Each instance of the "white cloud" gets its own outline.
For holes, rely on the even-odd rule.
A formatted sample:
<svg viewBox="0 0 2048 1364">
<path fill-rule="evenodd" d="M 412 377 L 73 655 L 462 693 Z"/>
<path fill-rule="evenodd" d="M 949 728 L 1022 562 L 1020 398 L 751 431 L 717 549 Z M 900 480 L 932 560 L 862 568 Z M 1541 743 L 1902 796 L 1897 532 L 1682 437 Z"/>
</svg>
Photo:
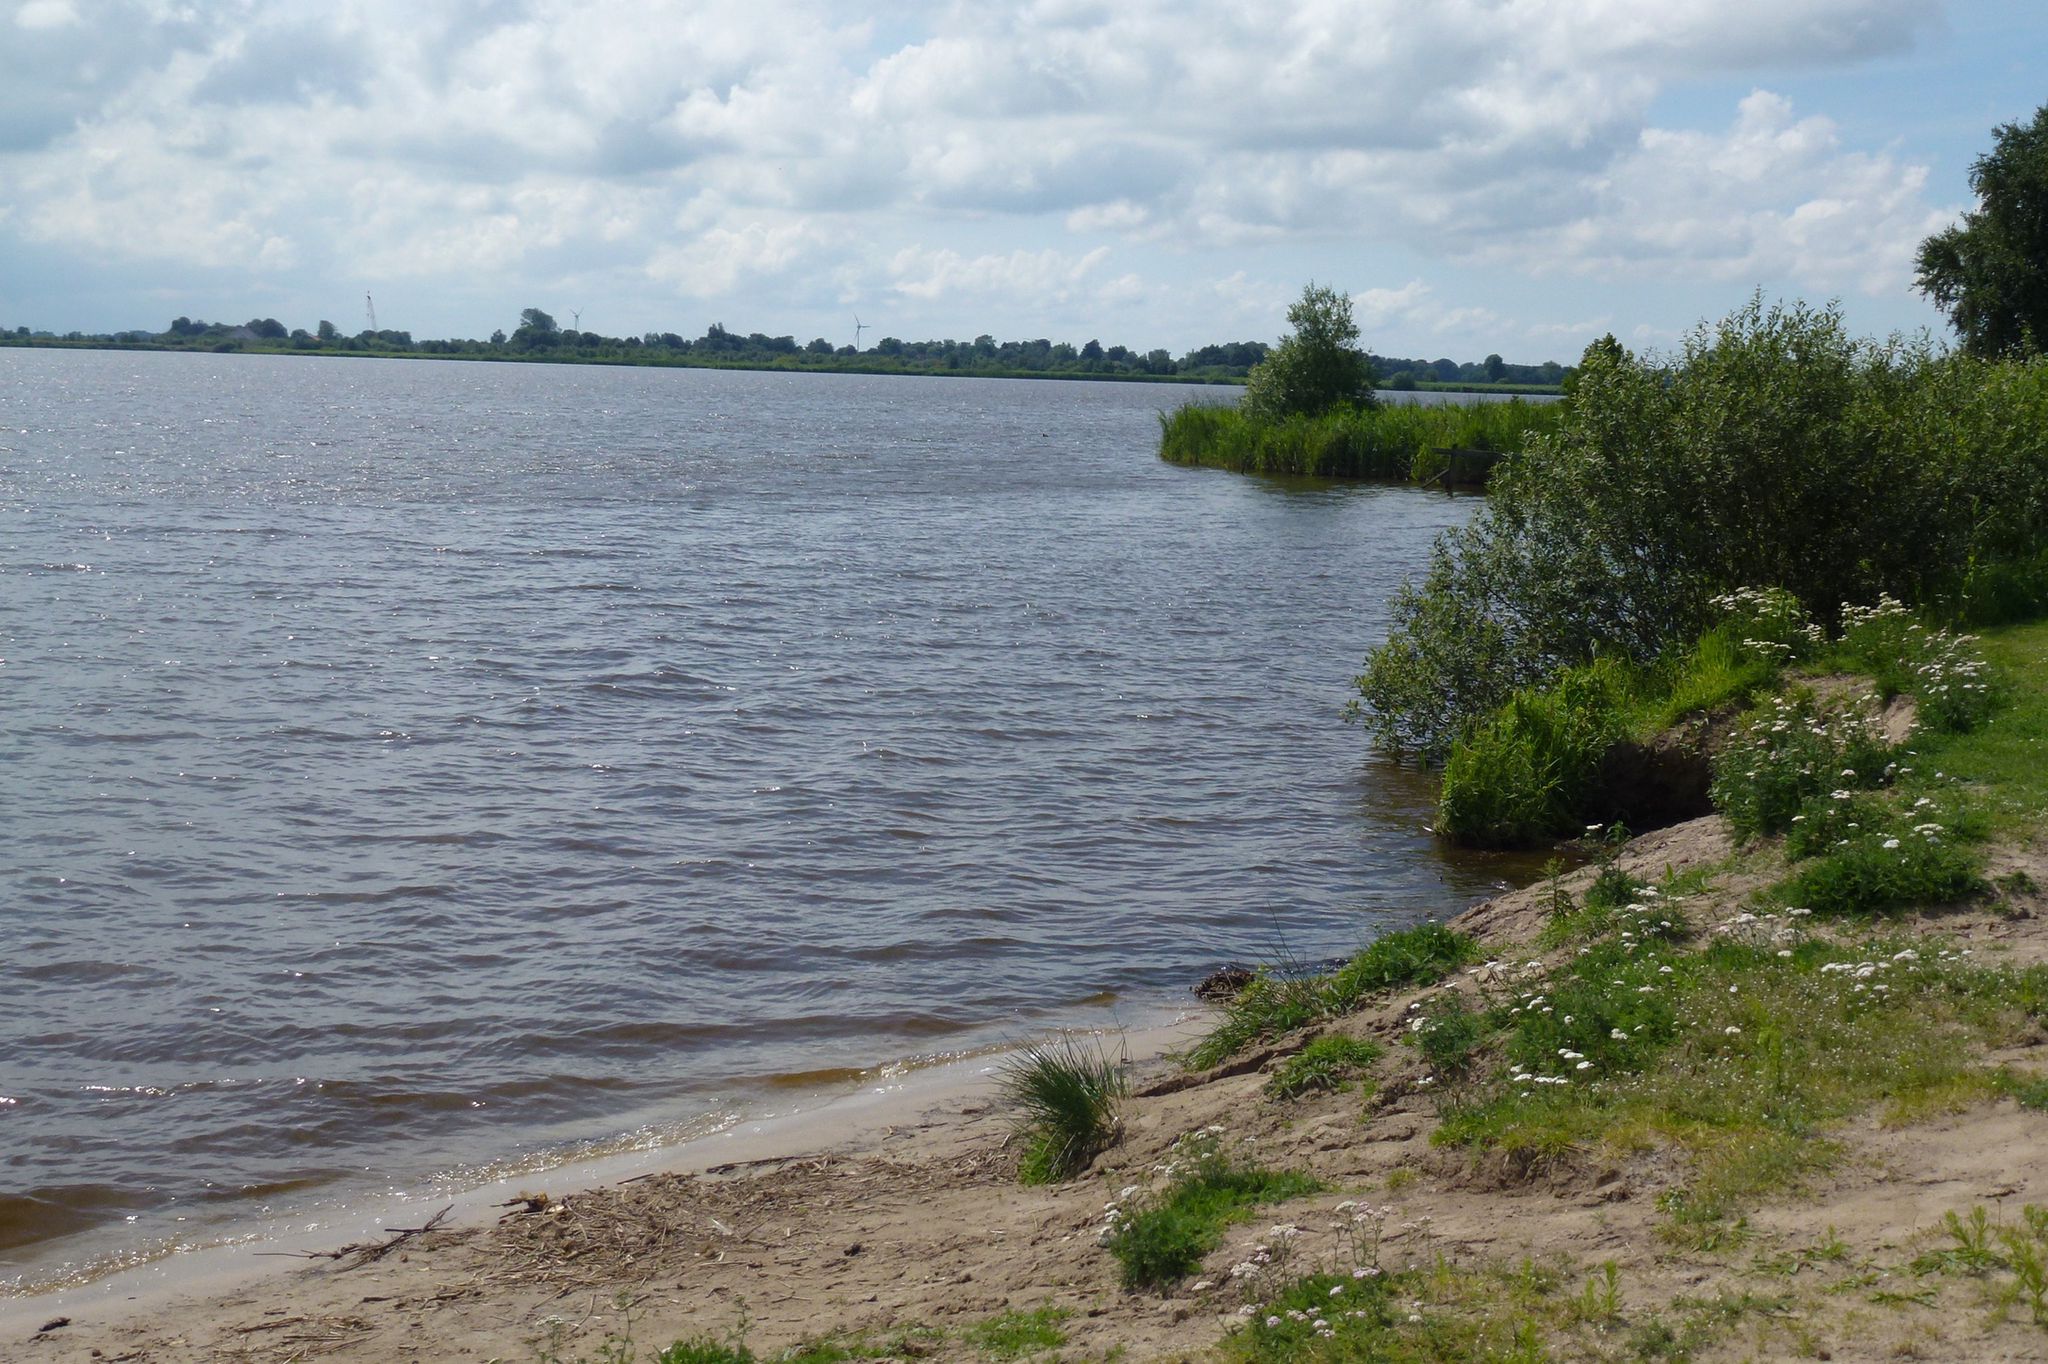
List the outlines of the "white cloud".
<svg viewBox="0 0 2048 1364">
<path fill-rule="evenodd" d="M 970 258 L 948 248 L 930 249 L 919 246 L 898 251 L 888 266 L 893 291 L 912 298 L 930 300 L 942 298 L 1071 301 L 1085 293 L 1128 298 L 1137 288 L 1136 276 L 1126 275 L 1103 281 L 1093 278 L 1110 253 L 1102 246 L 1078 256 L 1052 249 L 980 255 Z"/>
<path fill-rule="evenodd" d="M 1838 67 L 1907 51 L 1928 23 L 1924 0 L 1440 0 L 1308 0 L 1251 9 L 1221 0 L 1045 0 L 1012 6 L 918 4 L 881 13 L 814 0 L 712 0 L 661 8 L 610 0 L 514 0 L 475 9 L 375 0 L 308 5 L 15 4 L 0 53 L 0 200 L 13 209 L 9 235 L 91 259 L 272 271 L 266 288 L 319 279 L 404 279 L 526 300 L 538 283 L 575 276 L 638 306 L 650 279 L 679 297 L 770 296 L 820 310 L 883 294 L 982 330 L 982 305 L 1033 318 L 1048 304 L 1076 314 L 1144 299 L 1179 326 L 1271 333 L 1303 277 L 1380 254 L 1401 256 L 1403 286 L 1360 293 L 1361 316 L 1431 336 L 1511 324 L 1502 314 L 1438 302 L 1414 262 L 1619 281 L 1659 272 L 1897 293 L 1909 274 L 1910 246 L 1942 217 L 1927 201 L 1927 170 L 1894 152 L 1849 145 L 1826 118 L 1759 91 L 1720 130 L 1655 126 L 1659 93 L 1705 72 Z M 26 290 L 0 265 L 0 299 Z"/>
<path fill-rule="evenodd" d="M 1820 290 L 1898 291 L 1909 285 L 1916 245 L 1948 218 L 1925 201 L 1926 167 L 1899 163 L 1890 154 L 1846 151 L 1829 119 L 1798 116 L 1783 97 L 1758 90 L 1743 100 L 1733 124 L 1719 134 L 1645 129 L 1636 148 L 1590 182 L 1588 208 L 1571 221 L 1474 251 L 1481 259 L 1516 259 L 1531 268 L 1620 277 L 1688 270 L 1730 281 L 1795 280 Z"/>
<path fill-rule="evenodd" d="M 658 249 L 647 264 L 647 274 L 685 296 L 700 298 L 722 297 L 752 278 L 780 273 L 815 247 L 817 236 L 804 221 L 775 223 L 756 219 L 736 226 L 712 228 L 683 246 Z"/>
<path fill-rule="evenodd" d="M 14 13 L 14 25 L 20 29 L 32 32 L 62 28 L 78 24 L 79 18 L 70 0 L 26 0 Z"/>
</svg>

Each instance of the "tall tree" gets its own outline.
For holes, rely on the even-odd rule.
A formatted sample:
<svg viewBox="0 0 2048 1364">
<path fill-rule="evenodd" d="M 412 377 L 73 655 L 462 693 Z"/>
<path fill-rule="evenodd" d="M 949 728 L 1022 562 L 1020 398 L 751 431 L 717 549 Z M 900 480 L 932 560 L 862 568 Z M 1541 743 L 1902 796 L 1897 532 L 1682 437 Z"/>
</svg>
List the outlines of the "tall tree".
<svg viewBox="0 0 2048 1364">
<path fill-rule="evenodd" d="M 2048 348 L 2048 106 L 2041 107 L 2028 124 L 2011 123 L 1995 129 L 1993 149 L 1974 162 L 1969 179 L 1980 203 L 1959 224 L 1931 237 L 1921 244 L 1918 260 L 1918 287 L 1948 314 L 1966 351 L 1987 356 L 2037 355 Z"/>
<path fill-rule="evenodd" d="M 1244 403 L 1253 413 L 1270 418 L 1299 414 L 1317 415 L 1345 404 L 1364 406 L 1372 404 L 1373 373 L 1368 357 L 1353 344 L 1359 336 L 1349 296 L 1310 282 L 1286 316 L 1294 329 L 1249 372 Z"/>
</svg>

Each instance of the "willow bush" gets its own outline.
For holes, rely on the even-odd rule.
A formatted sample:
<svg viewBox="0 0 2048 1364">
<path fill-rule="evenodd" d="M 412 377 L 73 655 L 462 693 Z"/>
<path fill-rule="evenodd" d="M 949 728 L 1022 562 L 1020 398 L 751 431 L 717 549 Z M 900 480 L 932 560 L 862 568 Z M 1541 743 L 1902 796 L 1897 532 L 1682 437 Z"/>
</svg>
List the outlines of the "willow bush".
<svg viewBox="0 0 2048 1364">
<path fill-rule="evenodd" d="M 2004 611 L 2048 592 L 2037 566 L 2048 519 L 2048 364 L 1982 361 L 1935 353 L 1927 344 L 1851 338 L 1835 308 L 1763 304 L 1760 297 L 1718 324 L 1697 328 L 1673 359 L 1633 355 L 1609 337 L 1588 348 L 1555 430 L 1496 471 L 1487 508 L 1468 526 L 1440 537 L 1424 574 L 1396 596 L 1395 628 L 1357 680 L 1363 712 L 1379 743 L 1440 760 L 1463 731 L 1516 693 L 1600 656 L 1648 664 L 1710 624 L 1714 596 L 1741 587 L 1784 587 L 1810 603 L 1872 602 L 1885 593 L 1940 615 L 1963 615 L 1995 584 Z"/>
</svg>

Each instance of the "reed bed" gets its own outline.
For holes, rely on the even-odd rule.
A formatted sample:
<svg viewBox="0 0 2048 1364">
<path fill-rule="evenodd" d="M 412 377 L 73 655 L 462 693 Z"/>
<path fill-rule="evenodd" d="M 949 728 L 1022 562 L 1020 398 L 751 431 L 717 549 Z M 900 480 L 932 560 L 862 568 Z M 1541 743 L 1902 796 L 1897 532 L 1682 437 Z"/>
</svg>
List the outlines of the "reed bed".
<svg viewBox="0 0 2048 1364">
<path fill-rule="evenodd" d="M 1434 452 L 1441 447 L 1514 453 L 1525 449 L 1531 436 L 1555 429 L 1557 404 L 1513 400 L 1432 406 L 1383 404 L 1365 408 L 1345 407 L 1321 415 L 1263 419 L 1234 408 L 1194 404 L 1162 415 L 1161 456 L 1170 462 L 1267 475 L 1337 478 L 1428 479 L 1442 467 Z"/>
</svg>

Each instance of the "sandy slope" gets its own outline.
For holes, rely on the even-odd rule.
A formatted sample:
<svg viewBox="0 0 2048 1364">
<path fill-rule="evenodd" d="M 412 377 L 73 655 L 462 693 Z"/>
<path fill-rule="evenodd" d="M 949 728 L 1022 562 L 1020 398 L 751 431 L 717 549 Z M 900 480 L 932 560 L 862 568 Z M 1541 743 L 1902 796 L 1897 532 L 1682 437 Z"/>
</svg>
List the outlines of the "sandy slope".
<svg viewBox="0 0 2048 1364">
<path fill-rule="evenodd" d="M 1658 1238 L 1656 1197 L 1676 1172 L 1654 1155 L 1615 1165 L 1590 1158 L 1536 1171 L 1493 1167 L 1429 1145 L 1435 1115 L 1409 1048 L 1391 1045 L 1363 1113 L 1357 1092 L 1281 1104 L 1263 1098 L 1257 1065 L 1189 1080 L 1163 1060 L 1146 1067 L 1127 1115 L 1128 1135 L 1087 1178 L 1054 1190 L 1018 1186 L 1005 1122 L 984 1091 L 955 1093 L 841 1148 L 718 1170 L 668 1173 L 570 1195 L 497 1224 L 423 1236 L 359 1269 L 325 1261 L 251 1281 L 224 1295 L 166 1302 L 131 1320 L 86 1313 L 59 1329 L 0 1337 L 0 1359 L 129 1361 L 541 1359 L 550 1340 L 565 1360 L 595 1353 L 607 1334 L 629 1331 L 642 1346 L 741 1329 L 759 1354 L 830 1332 L 964 1324 L 1013 1306 L 1068 1308 L 1066 1359 L 1202 1357 L 1236 1321 L 1243 1299 L 1220 1271 L 1167 1297 L 1125 1293 L 1095 1236 L 1105 1202 L 1146 1173 L 1180 1134 L 1215 1123 L 1273 1165 L 1311 1168 L 1332 1189 L 1235 1229 L 1210 1265 L 1224 1269 L 1280 1219 L 1302 1228 L 1295 1254 L 1304 1265 L 1336 1255 L 1346 1220 L 1336 1205 L 1361 1196 L 1386 1209 L 1382 1263 L 1551 1260 L 1577 1276 L 1610 1259 L 1620 1267 L 1624 1311 L 1614 1344 L 1631 1315 L 1747 1293 L 1768 1305 L 1732 1312 L 1699 1358 L 2048 1359 L 2048 1333 L 2014 1310 L 2001 1321 L 1969 1279 L 1918 1279 L 1903 1268 L 1947 1211 L 2048 1202 L 2048 1119 L 2003 1100 L 1902 1130 L 1860 1120 L 1841 1134 L 1849 1152 L 1826 1184 L 1758 1212 L 1751 1241 L 1718 1253 L 1679 1252 Z M 1939 923 L 1938 930 L 2023 961 L 2048 957 L 2048 908 L 2030 896 Z M 1731 849 L 1717 820 L 1705 819 L 1636 840 L 1622 861 L 1650 875 L 1723 861 Z M 1540 887 L 1477 905 L 1459 921 L 1499 952 L 1523 958 L 1541 920 Z M 1345 1021 L 1344 1030 L 1397 1040 L 1407 998 Z M 1999 1059 L 2048 1072 L 2044 1038 L 2020 1039 Z M 1762 874 L 1726 876 L 1713 896 L 1727 910 Z M 917 1348 L 935 1358 L 979 1358 L 957 1335 Z M 1845 1249 L 1825 1261 L 1799 1255 L 1831 1227 Z M 1995 871 L 2025 863 L 2048 885 L 2048 870 L 2030 855 L 2005 853 Z"/>
</svg>

